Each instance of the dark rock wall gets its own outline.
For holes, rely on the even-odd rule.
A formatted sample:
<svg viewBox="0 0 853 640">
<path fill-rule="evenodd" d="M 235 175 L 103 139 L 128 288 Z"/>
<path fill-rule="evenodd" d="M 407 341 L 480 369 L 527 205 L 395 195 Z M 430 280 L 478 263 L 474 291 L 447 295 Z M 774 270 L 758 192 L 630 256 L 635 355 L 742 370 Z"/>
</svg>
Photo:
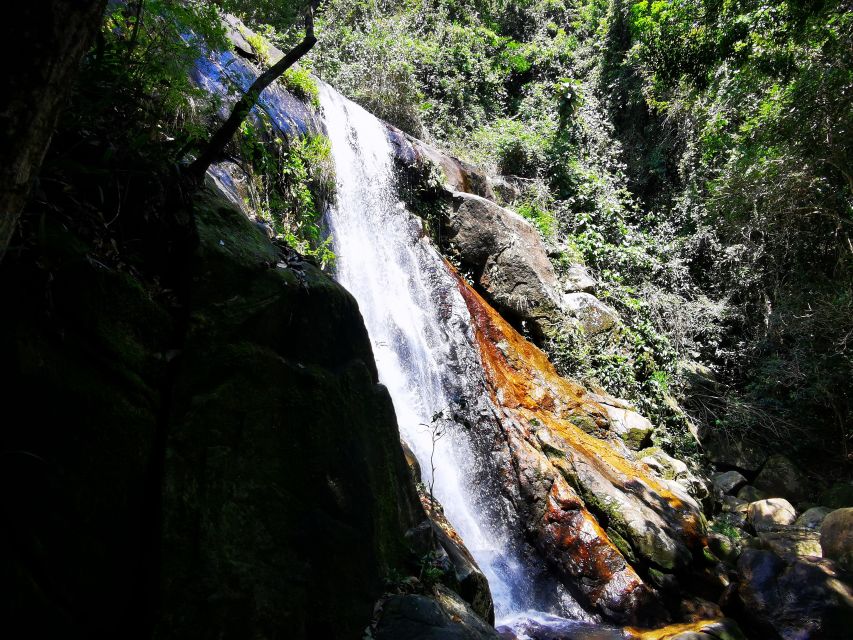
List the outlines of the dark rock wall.
<svg viewBox="0 0 853 640">
<path fill-rule="evenodd" d="M 354 299 L 310 264 L 284 258 L 257 228 L 225 201 L 208 191 L 195 202 L 199 244 L 190 261 L 186 295 L 177 299 L 95 259 L 73 235 L 48 219 L 35 254 L 7 262 L 0 271 L 0 292 L 11 304 L 0 318 L 3 424 L 0 450 L 4 515 L 0 580 L 11 597 L 1 607 L 8 625 L 26 624 L 35 636 L 167 638 L 358 637 L 369 622 L 388 575 L 404 573 L 409 557 L 403 534 L 424 517 L 404 460 L 390 397 L 377 380 L 370 344 Z"/>
</svg>

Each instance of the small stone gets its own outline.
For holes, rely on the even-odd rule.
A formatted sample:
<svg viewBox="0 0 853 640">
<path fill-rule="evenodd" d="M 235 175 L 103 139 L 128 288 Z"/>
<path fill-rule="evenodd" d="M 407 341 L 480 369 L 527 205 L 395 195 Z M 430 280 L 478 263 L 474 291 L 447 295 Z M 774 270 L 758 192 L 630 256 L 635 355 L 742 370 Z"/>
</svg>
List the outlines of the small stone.
<svg viewBox="0 0 853 640">
<path fill-rule="evenodd" d="M 649 439 L 654 427 L 648 419 L 633 411 L 604 404 L 604 408 L 610 421 L 610 427 L 613 432 L 619 435 L 629 448 L 635 450 L 641 450 Z"/>
<path fill-rule="evenodd" d="M 562 275 L 563 287 L 567 293 L 580 292 L 593 293 L 597 283 L 591 276 L 587 267 L 581 264 L 572 264 L 567 268 L 566 272 Z"/>
<path fill-rule="evenodd" d="M 735 563 L 742 549 L 740 544 L 731 538 L 722 534 L 711 532 L 708 536 L 708 545 L 714 555 L 722 560 L 731 564 Z"/>
<path fill-rule="evenodd" d="M 743 486 L 747 484 L 747 478 L 737 471 L 733 470 L 715 474 L 712 478 L 712 485 L 723 494 L 733 494 Z"/>
<path fill-rule="evenodd" d="M 735 496 L 729 495 L 724 495 L 722 501 L 722 513 L 747 513 L 749 502 Z"/>
<path fill-rule="evenodd" d="M 751 485 L 747 485 L 738 490 L 737 497 L 749 503 L 764 499 L 769 496 L 765 493 L 757 489 Z"/>
<path fill-rule="evenodd" d="M 853 571 L 853 508 L 842 508 L 834 511 L 827 515 L 820 526 L 820 543 L 824 556 L 836 561 L 842 568 L 848 571 Z"/>
<path fill-rule="evenodd" d="M 826 507 L 812 507 L 799 516 L 795 524 L 798 526 L 813 529 L 819 529 L 826 516 L 834 510 Z"/>
<path fill-rule="evenodd" d="M 750 522 L 756 530 L 763 529 L 771 529 L 778 525 L 789 525 L 794 523 L 797 516 L 796 511 L 792 505 L 786 500 L 782 498 L 773 498 L 756 501 L 751 503 L 748 508 L 748 517 Z"/>
</svg>

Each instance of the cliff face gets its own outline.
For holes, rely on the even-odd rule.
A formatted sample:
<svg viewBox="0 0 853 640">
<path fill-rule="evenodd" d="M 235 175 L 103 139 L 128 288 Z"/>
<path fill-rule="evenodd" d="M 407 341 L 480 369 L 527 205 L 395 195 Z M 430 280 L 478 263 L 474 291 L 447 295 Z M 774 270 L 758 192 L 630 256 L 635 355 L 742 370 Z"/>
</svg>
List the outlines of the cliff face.
<svg viewBox="0 0 853 640">
<path fill-rule="evenodd" d="M 252 223 L 214 192 L 205 192 L 194 201 L 199 243 L 189 258 L 185 296 L 144 287 L 128 273 L 101 263 L 75 235 L 48 219 L 37 248 L 2 266 L 0 289 L 5 300 L 14 300 L 1 319 L 3 433 L 4 555 L 2 580 L 14 594 L 5 615 L 41 634 L 90 637 L 155 633 L 159 637 L 357 637 L 364 628 L 390 574 L 404 574 L 409 553 L 403 534 L 424 518 L 400 446 L 393 408 L 386 390 L 378 384 L 369 341 L 353 297 L 311 265 L 282 255 Z"/>
</svg>

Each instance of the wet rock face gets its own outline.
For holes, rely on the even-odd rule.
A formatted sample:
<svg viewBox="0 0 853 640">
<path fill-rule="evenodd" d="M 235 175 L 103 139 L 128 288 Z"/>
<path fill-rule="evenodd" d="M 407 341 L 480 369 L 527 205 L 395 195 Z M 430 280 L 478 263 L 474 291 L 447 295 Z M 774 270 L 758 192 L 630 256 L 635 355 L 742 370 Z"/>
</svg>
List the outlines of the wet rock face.
<svg viewBox="0 0 853 640">
<path fill-rule="evenodd" d="M 490 624 L 494 623 L 495 616 L 493 600 L 488 580 L 467 548 L 458 533 L 444 515 L 443 507 L 434 496 L 430 496 L 422 482 L 420 466 L 415 455 L 405 442 L 401 442 L 406 460 L 416 485 L 419 498 L 428 518 L 406 533 L 412 547 L 421 557 L 429 553 L 436 556 L 444 571 L 441 581 L 462 597 L 462 598 L 479 617 Z"/>
<path fill-rule="evenodd" d="M 749 549 L 741 554 L 737 567 L 739 575 L 733 607 L 743 614 L 741 619 L 752 624 L 752 628 L 746 629 L 751 637 L 794 639 L 807 638 L 846 638 L 853 627 L 853 593 L 840 579 L 833 562 L 816 558 L 792 558 L 786 561 L 770 551 Z"/>
<path fill-rule="evenodd" d="M 187 332 L 180 332 L 173 314 L 133 278 L 87 259 L 87 248 L 62 228 L 46 231 L 45 250 L 52 263 L 51 312 L 45 315 L 44 275 L 36 264 L 8 262 L 0 271 L 0 288 L 19 302 L 3 314 L 0 368 L 15 384 L 2 388 L 5 416 L 2 450 L 29 452 L 26 456 L 3 455 L 4 487 L 15 487 L 16 500 L 3 499 L 15 537 L 27 551 L 0 565 L 0 577 L 16 596 L 2 607 L 8 621 L 23 615 L 34 637 L 130 637 L 148 619 L 160 638 L 357 637 L 368 624 L 388 571 L 405 572 L 408 560 L 404 531 L 424 519 L 403 458 L 393 408 L 386 390 L 377 381 L 370 345 L 355 302 L 349 294 L 308 263 L 279 264 L 278 250 L 237 210 L 208 193 L 197 202 L 199 245 L 192 257 Z"/>
<path fill-rule="evenodd" d="M 654 567 L 662 573 L 684 571 L 692 562 L 692 551 L 704 545 L 704 526 L 698 505 L 678 483 L 655 477 L 647 466 L 630 461 L 629 451 L 614 428 L 607 408 L 628 411 L 620 400 L 589 392 L 556 374 L 544 354 L 520 336 L 461 279 L 458 284 L 470 311 L 493 402 L 503 414 L 499 416 L 510 454 L 502 476 L 525 528 L 533 537 L 535 546 L 549 562 L 558 576 L 580 594 L 589 606 L 612 620 L 649 620 L 661 615 L 651 591 L 628 560 Z"/>
</svg>

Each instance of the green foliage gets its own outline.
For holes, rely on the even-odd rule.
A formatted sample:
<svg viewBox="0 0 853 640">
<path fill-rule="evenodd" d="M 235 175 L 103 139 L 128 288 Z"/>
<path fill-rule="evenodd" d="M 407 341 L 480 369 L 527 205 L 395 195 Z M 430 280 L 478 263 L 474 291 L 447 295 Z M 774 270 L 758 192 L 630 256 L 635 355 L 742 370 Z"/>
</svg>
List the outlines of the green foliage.
<svg viewBox="0 0 853 640">
<path fill-rule="evenodd" d="M 135 10 L 119 5 L 107 13 L 102 27 L 99 42 L 84 63 L 80 84 L 80 99 L 87 103 L 75 111 L 82 117 L 91 119 L 81 127 L 96 128 L 114 116 L 122 117 L 134 123 L 133 127 L 115 126 L 115 135 L 128 138 L 123 147 L 152 151 L 153 142 L 167 142 L 159 151 L 179 150 L 186 143 L 206 137 L 205 121 L 216 106 L 204 92 L 196 88 L 190 81 L 189 70 L 205 48 L 221 48 L 226 46 L 225 34 L 215 7 L 209 3 L 189 1 L 148 0 L 142 5 L 139 26 Z"/>
<path fill-rule="evenodd" d="M 246 121 L 240 128 L 239 154 L 249 163 L 254 187 L 252 201 L 248 203 L 289 245 L 301 253 L 315 257 L 323 265 L 330 264 L 334 259 L 329 240 L 323 233 L 321 221 L 325 204 L 332 196 L 334 185 L 329 138 L 321 135 L 284 139 L 277 137 L 270 139 L 273 129 L 267 115 L 262 112 L 257 121 Z"/>
<path fill-rule="evenodd" d="M 293 67 L 284 72 L 280 80 L 286 89 L 304 101 L 311 105 L 316 109 L 320 108 L 319 90 L 316 83 L 311 76 L 309 72 L 301 67 Z"/>
<path fill-rule="evenodd" d="M 799 434 L 792 445 L 847 455 L 853 431 L 851 325 L 849 307 L 853 279 L 850 238 L 853 215 L 853 184 L 849 172 L 853 140 L 853 13 L 847 2 L 769 3 L 747 0 L 719 3 L 695 1 L 637 3 L 631 9 L 631 29 L 636 39 L 629 55 L 645 80 L 649 104 L 682 131 L 680 180 L 673 183 L 673 212 L 681 229 L 685 259 L 696 286 L 726 302 L 720 320 L 726 337 L 718 343 L 711 360 L 728 380 L 727 391 L 714 412 L 721 428 L 751 430 L 751 437 L 775 438 L 786 432 Z"/>
<path fill-rule="evenodd" d="M 516 209 L 519 214 L 534 224 L 546 239 L 554 239 L 556 232 L 556 219 L 554 213 L 544 206 L 535 200 L 526 200 L 516 205 Z"/>
<path fill-rule="evenodd" d="M 739 540 L 745 536 L 744 532 L 740 529 L 732 524 L 723 520 L 714 520 L 710 526 L 711 531 L 721 534 L 735 541 Z"/>
<path fill-rule="evenodd" d="M 481 162 L 493 164 L 502 175 L 513 175 L 530 178 L 541 176 L 547 167 L 549 142 L 548 134 L 539 132 L 519 121 L 502 118 L 477 130 L 474 140 L 480 151 Z"/>
</svg>

